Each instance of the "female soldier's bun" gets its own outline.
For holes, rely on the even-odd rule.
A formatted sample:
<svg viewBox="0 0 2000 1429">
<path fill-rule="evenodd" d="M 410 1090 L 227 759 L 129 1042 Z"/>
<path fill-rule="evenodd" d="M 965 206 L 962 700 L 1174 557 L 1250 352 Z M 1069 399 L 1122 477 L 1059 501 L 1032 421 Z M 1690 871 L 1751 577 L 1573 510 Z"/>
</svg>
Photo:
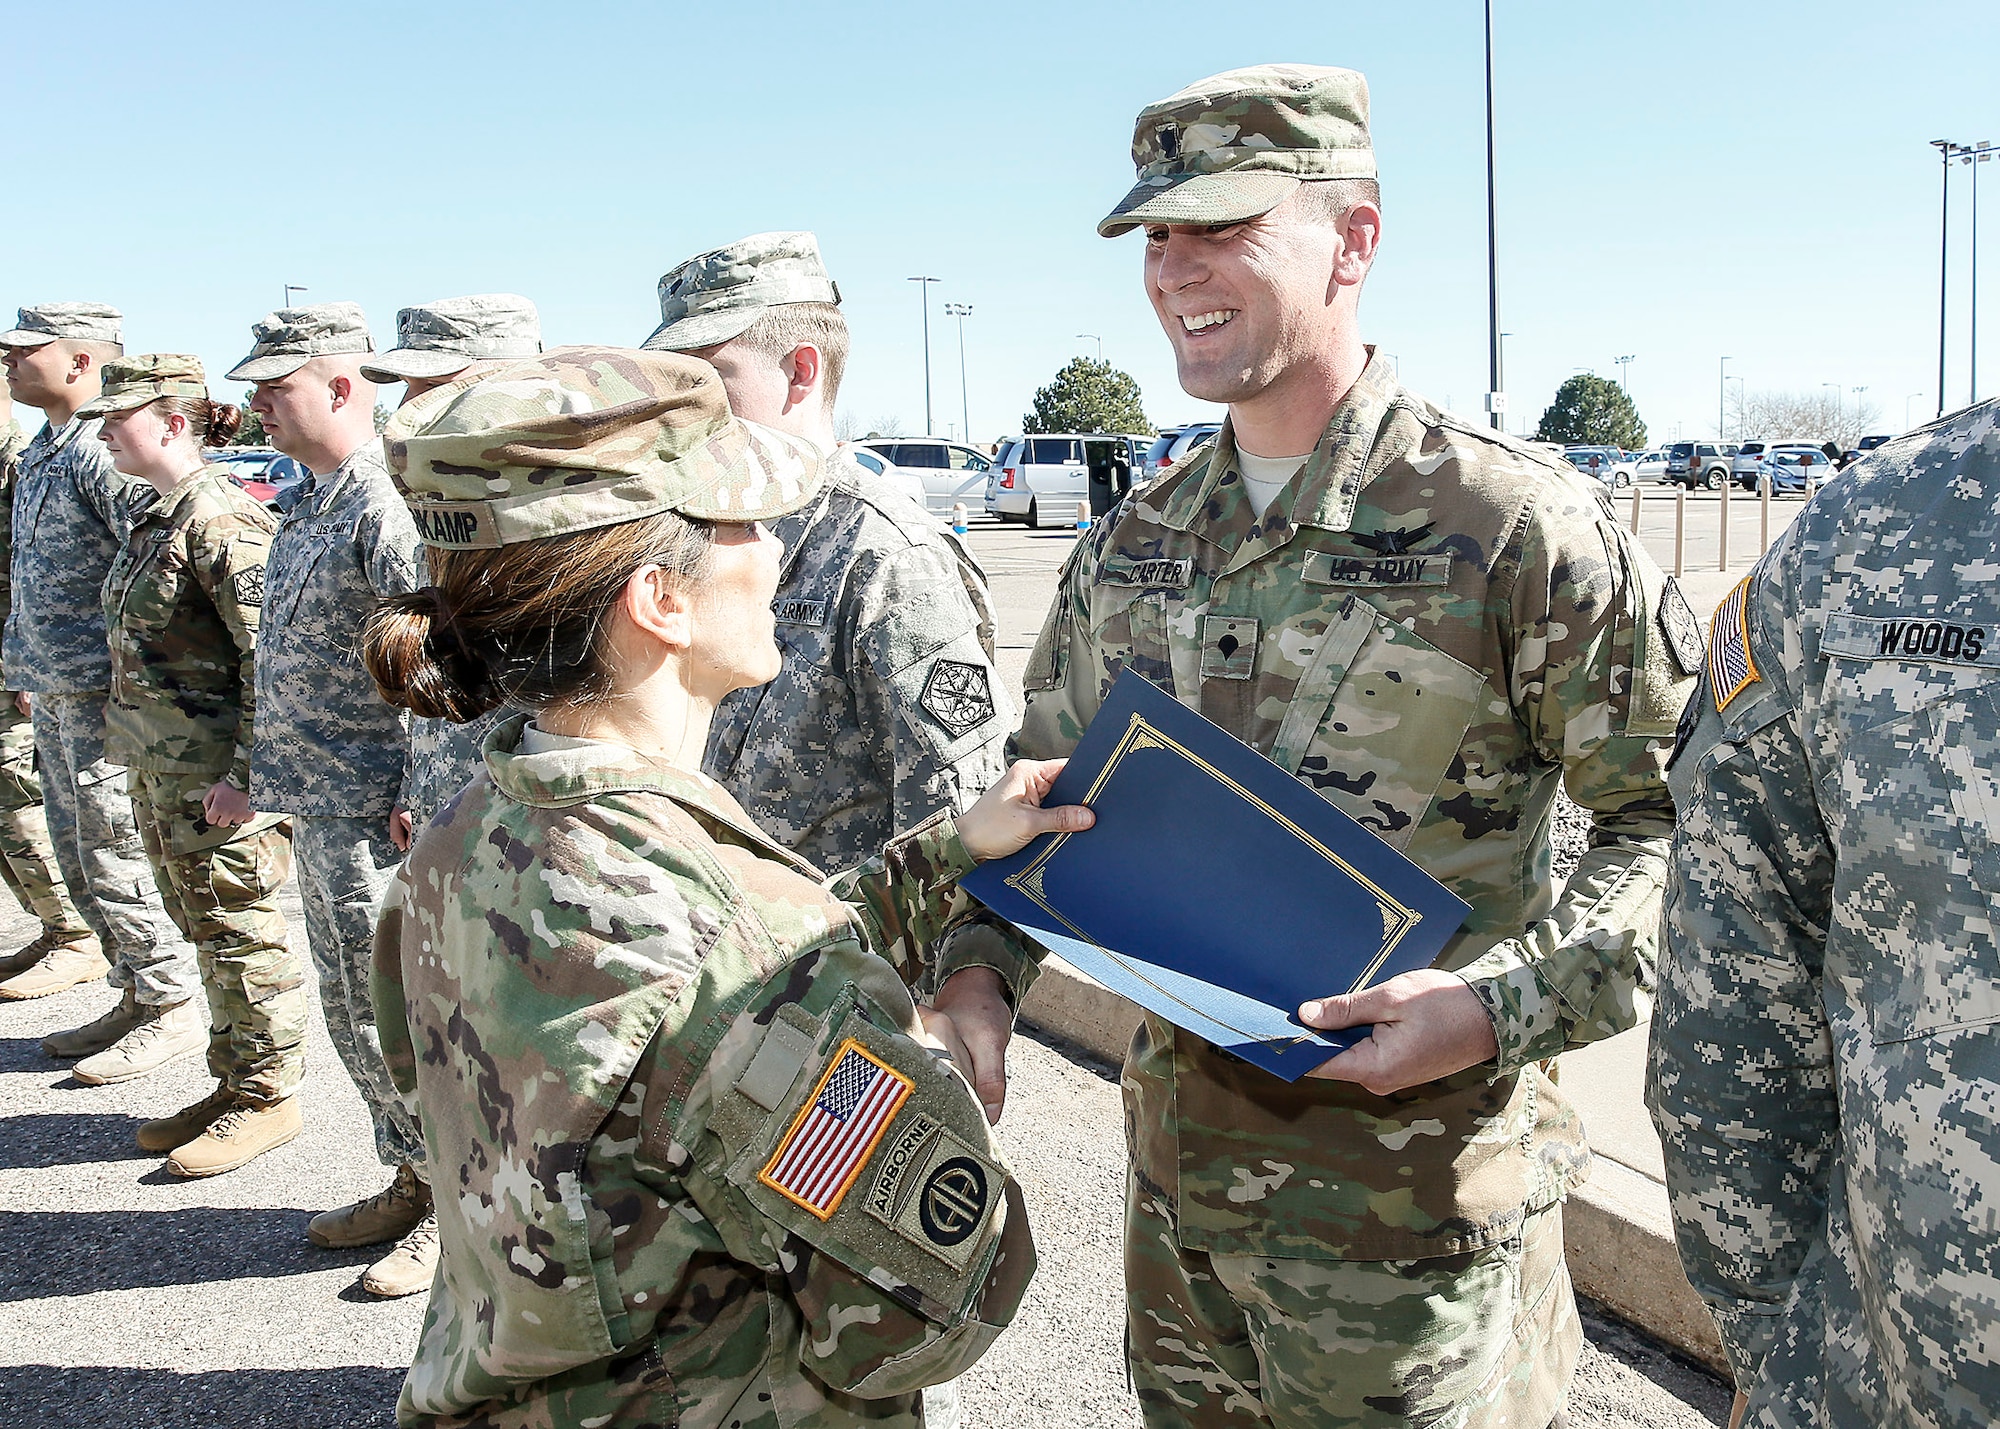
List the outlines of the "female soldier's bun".
<svg viewBox="0 0 2000 1429">
<path fill-rule="evenodd" d="M 412 593 L 383 599 L 365 624 L 361 646 L 363 662 L 385 701 L 421 717 L 466 723 L 501 704 L 483 663 L 470 657 L 454 629 L 451 609 L 444 593 L 433 585 Z"/>
<path fill-rule="evenodd" d="M 234 441 L 240 430 L 243 420 L 242 410 L 234 404 L 211 402 L 204 440 L 206 445 L 216 448 L 225 447 Z"/>
</svg>

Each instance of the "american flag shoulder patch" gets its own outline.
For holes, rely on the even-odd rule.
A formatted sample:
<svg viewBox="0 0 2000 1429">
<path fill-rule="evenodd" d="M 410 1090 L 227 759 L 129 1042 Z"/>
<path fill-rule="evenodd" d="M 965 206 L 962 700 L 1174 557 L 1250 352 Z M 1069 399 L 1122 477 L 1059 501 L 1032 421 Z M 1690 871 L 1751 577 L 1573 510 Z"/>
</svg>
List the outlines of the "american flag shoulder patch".
<svg viewBox="0 0 2000 1429">
<path fill-rule="evenodd" d="M 758 1180 L 823 1221 L 832 1217 L 913 1089 L 912 1081 L 880 1060 L 852 1037 L 837 1048 L 808 1101 L 799 1112 L 759 1174 Z"/>
<path fill-rule="evenodd" d="M 1717 610 L 1711 625 L 1708 658 L 1709 681 L 1718 713 L 1725 711 L 1731 702 L 1762 677 L 1756 666 L 1749 647 L 1746 606 L 1750 577 L 1746 577 L 1732 591 Z"/>
</svg>

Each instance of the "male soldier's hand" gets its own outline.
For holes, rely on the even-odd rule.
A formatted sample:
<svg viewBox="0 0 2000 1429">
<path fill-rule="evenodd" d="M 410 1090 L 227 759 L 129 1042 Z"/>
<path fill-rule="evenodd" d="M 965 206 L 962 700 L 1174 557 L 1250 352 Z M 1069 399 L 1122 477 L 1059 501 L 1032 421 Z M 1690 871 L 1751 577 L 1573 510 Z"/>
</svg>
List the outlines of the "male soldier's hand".
<svg viewBox="0 0 2000 1429">
<path fill-rule="evenodd" d="M 31 715 L 31 696 L 24 692 L 17 692 L 11 697 L 20 716 L 27 717 Z"/>
<path fill-rule="evenodd" d="M 1497 1057 L 1498 1047 L 1491 1020 L 1477 996 L 1458 976 L 1432 968 L 1403 974 L 1356 994 L 1332 996 L 1300 1005 L 1299 1018 L 1307 1025 L 1325 1031 L 1373 1023 L 1370 1037 L 1327 1061 L 1308 1076 L 1356 1083 L 1375 1095 L 1386 1095 L 1435 1080 Z"/>
<path fill-rule="evenodd" d="M 206 791 L 203 801 L 203 816 L 207 823 L 216 827 L 237 827 L 248 823 L 254 815 L 247 793 L 222 780 L 215 783 Z"/>
<path fill-rule="evenodd" d="M 932 1000 L 932 1010 L 944 1014 L 945 1027 L 927 1021 L 927 1030 L 941 1037 L 978 1096 L 990 1124 L 997 1124 L 1003 1112 L 1007 1085 L 1005 1060 L 1013 1023 L 1013 1010 L 1005 995 L 1000 977 L 993 969 L 982 966 L 962 969 L 946 981 Z"/>
<path fill-rule="evenodd" d="M 400 808 L 395 808 L 389 818 L 388 825 L 389 836 L 394 847 L 400 852 L 408 853 L 413 841 L 413 821 L 407 810 Z"/>
</svg>

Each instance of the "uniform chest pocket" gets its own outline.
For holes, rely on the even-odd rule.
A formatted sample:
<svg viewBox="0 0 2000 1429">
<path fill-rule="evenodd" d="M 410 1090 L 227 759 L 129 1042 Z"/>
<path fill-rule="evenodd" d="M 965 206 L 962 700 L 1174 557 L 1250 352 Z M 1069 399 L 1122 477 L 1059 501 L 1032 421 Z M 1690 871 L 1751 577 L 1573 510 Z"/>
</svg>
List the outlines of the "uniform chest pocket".
<svg viewBox="0 0 2000 1429">
<path fill-rule="evenodd" d="M 142 641 L 160 636 L 169 624 L 191 575 L 170 543 L 170 532 L 156 533 L 135 556 L 130 571 L 112 577 L 121 591 L 116 617 L 120 627 Z"/>
<path fill-rule="evenodd" d="M 1849 981 L 1853 995 L 1867 1008 L 1876 1041 L 1888 1043 L 2000 1021 L 2000 843 L 1996 843 L 1995 818 L 2000 815 L 2000 682 L 1985 672 L 1987 678 L 1904 715 L 1844 732 L 1838 764 L 1826 775 L 1841 787 L 1822 790 L 1822 806 L 1845 809 L 1838 842 L 1844 850 L 1877 851 L 1875 856 L 1844 859 L 1836 884 L 1833 917 L 1854 935 L 1847 944 L 1862 950 L 1853 966 L 1827 971 Z M 1868 674 L 1883 675 L 1879 661 Z"/>
<path fill-rule="evenodd" d="M 282 530 L 273 543 L 266 571 L 266 616 L 287 627 L 324 623 L 337 614 L 336 624 L 342 628 L 357 622 L 355 616 L 332 609 L 339 595 L 340 559 L 352 551 L 353 529 L 352 521 L 317 521 Z M 373 591 L 365 591 L 364 611 L 373 605 Z"/>
<path fill-rule="evenodd" d="M 1099 587 L 1092 608 L 1092 644 L 1103 656 L 1100 667 L 1106 690 L 1117 670 L 1130 667 L 1163 690 L 1179 697 L 1174 676 L 1169 639 L 1170 626 L 1184 603 L 1186 591 L 1107 583 Z"/>
<path fill-rule="evenodd" d="M 1286 707 L 1270 757 L 1357 821 L 1397 848 L 1405 848 L 1455 760 L 1479 707 L 1485 677 L 1383 615 L 1357 593 L 1335 604 L 1324 633 L 1295 653 L 1307 667 Z"/>
</svg>

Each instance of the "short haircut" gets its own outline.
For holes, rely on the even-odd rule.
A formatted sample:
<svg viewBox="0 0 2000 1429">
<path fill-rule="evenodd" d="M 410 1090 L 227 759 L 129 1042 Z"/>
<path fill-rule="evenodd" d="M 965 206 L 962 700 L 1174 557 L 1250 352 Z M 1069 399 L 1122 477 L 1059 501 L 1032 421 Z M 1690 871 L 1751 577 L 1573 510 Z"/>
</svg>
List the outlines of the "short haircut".
<svg viewBox="0 0 2000 1429">
<path fill-rule="evenodd" d="M 827 411 L 832 412 L 843 377 L 850 345 L 849 329 L 837 304 L 818 302 L 797 302 L 771 307 L 734 340 L 778 362 L 802 345 L 811 345 L 820 352 L 822 372 L 819 387 Z"/>
<path fill-rule="evenodd" d="M 1342 178 L 1305 181 L 1295 196 L 1294 205 L 1305 216 L 1332 224 L 1340 223 L 1354 205 L 1365 202 L 1379 209 L 1381 201 L 1378 180 L 1371 178 Z"/>
</svg>

